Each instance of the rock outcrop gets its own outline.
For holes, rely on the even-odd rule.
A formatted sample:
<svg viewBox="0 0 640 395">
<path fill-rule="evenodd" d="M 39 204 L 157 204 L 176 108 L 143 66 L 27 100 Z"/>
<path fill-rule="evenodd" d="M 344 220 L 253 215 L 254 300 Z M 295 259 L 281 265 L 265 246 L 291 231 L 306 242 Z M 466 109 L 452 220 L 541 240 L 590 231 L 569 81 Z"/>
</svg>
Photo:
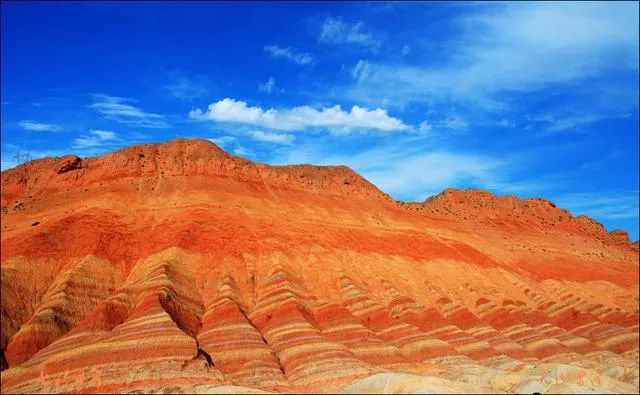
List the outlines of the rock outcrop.
<svg viewBox="0 0 640 395">
<path fill-rule="evenodd" d="M 94 158 L 70 156 L 35 160 L 2 172 L 1 301 L 2 393 L 99 392 L 374 392 L 378 391 L 451 392 L 638 392 L 638 248 L 624 231 L 607 232 L 601 224 L 584 216 L 576 217 L 545 199 L 498 196 L 486 191 L 449 189 L 421 203 L 397 202 L 346 166 L 270 166 L 230 155 L 207 140 L 179 139 L 160 144 L 136 145 Z"/>
<path fill-rule="evenodd" d="M 73 156 L 71 159 L 67 159 L 65 163 L 59 168 L 58 172 L 59 174 L 74 170 L 76 170 L 82 168 L 82 160 L 81 158 L 77 156 Z"/>
</svg>

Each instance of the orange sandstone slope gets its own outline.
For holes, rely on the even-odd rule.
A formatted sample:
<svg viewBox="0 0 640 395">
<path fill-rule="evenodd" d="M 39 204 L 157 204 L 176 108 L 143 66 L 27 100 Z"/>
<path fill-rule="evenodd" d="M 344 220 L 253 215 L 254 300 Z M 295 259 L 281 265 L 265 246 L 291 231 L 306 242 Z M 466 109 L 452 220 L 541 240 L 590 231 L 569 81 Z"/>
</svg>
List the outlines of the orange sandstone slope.
<svg viewBox="0 0 640 395">
<path fill-rule="evenodd" d="M 547 200 L 497 196 L 485 191 L 449 189 L 421 203 L 397 202 L 346 166 L 270 166 L 230 155 L 207 140 L 177 139 L 165 143 L 136 145 L 94 158 L 65 157 L 39 159 L 2 172 L 1 301 L 2 392 L 249 391 L 391 391 L 396 387 L 404 391 L 554 391 L 586 389 L 588 376 L 608 391 L 638 391 L 638 243 L 632 244 L 624 231 L 607 232 L 602 225 L 584 216 L 575 217 Z"/>
</svg>

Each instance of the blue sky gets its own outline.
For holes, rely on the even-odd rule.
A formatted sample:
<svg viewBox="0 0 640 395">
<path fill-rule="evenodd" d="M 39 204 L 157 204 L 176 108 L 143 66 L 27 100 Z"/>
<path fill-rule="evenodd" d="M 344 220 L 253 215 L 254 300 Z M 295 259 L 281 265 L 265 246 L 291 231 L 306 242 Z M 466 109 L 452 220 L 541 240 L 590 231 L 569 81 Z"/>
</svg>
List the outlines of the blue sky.
<svg viewBox="0 0 640 395">
<path fill-rule="evenodd" d="M 638 3 L 460 3 L 222 3 L 118 2 L 32 3 L 3 1 L 2 6 L 2 169 L 11 168 L 16 150 L 29 151 L 34 158 L 67 153 L 92 156 L 135 143 L 163 141 L 176 137 L 209 137 L 229 152 L 272 164 L 304 163 L 349 165 L 399 200 L 421 200 L 448 187 L 479 187 L 501 194 L 547 197 L 576 214 L 585 213 L 599 220 L 609 229 L 625 228 L 634 240 L 638 238 L 638 61 Z"/>
</svg>

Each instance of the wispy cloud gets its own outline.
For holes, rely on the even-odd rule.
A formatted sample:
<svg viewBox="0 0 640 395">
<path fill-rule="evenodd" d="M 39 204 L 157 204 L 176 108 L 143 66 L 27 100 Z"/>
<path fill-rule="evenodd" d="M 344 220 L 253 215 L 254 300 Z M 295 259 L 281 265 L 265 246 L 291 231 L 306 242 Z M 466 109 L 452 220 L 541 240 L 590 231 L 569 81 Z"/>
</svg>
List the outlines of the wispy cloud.
<svg viewBox="0 0 640 395">
<path fill-rule="evenodd" d="M 617 149 L 609 152 L 604 151 L 600 151 L 597 159 L 592 160 L 588 160 L 581 164 L 580 170 L 587 170 L 591 171 L 596 170 L 601 170 L 609 165 L 618 161 L 625 156 L 625 151 L 621 149 Z"/>
<path fill-rule="evenodd" d="M 606 219 L 626 219 L 639 217 L 639 204 L 640 196 L 639 191 L 630 191 L 623 193 L 572 193 L 559 196 L 555 201 L 559 206 L 569 209 L 573 214 L 585 214 L 592 217 Z"/>
<path fill-rule="evenodd" d="M 249 132 L 249 136 L 253 139 L 258 141 L 269 142 L 279 144 L 289 145 L 293 143 L 294 139 L 294 136 L 289 134 L 283 133 L 265 132 L 257 130 L 253 130 Z"/>
<path fill-rule="evenodd" d="M 374 38 L 365 28 L 362 22 L 351 23 L 343 21 L 341 18 L 328 17 L 323 23 L 321 29 L 318 39 L 321 43 L 336 44 L 356 44 L 373 48 L 377 48 L 380 44 L 380 41 Z"/>
<path fill-rule="evenodd" d="M 204 76 L 200 75 L 196 75 L 182 71 L 175 70 L 167 73 L 170 81 L 164 88 L 173 96 L 179 99 L 187 101 L 203 97 L 209 93 L 209 80 Z"/>
<path fill-rule="evenodd" d="M 277 45 L 266 45 L 263 50 L 275 58 L 282 58 L 290 61 L 297 64 L 302 65 L 308 65 L 314 62 L 313 56 L 309 53 L 305 52 L 300 52 L 290 47 L 281 47 Z"/>
<path fill-rule="evenodd" d="M 426 121 L 423 121 L 419 124 L 418 131 L 422 133 L 426 133 L 430 132 L 433 128 L 432 124 L 429 122 L 425 120 Z"/>
<path fill-rule="evenodd" d="M 240 146 L 233 150 L 234 154 L 244 157 L 250 157 L 255 156 L 255 152 L 252 150 L 245 147 Z"/>
<path fill-rule="evenodd" d="M 248 106 L 246 102 L 227 98 L 210 104 L 206 113 L 199 109 L 193 110 L 189 113 L 190 118 L 201 120 L 209 120 L 223 122 L 232 122 L 283 130 L 297 130 L 309 128 L 340 128 L 348 130 L 352 128 L 372 129 L 386 131 L 406 130 L 410 128 L 400 120 L 388 115 L 386 110 L 378 108 L 372 110 L 354 105 L 350 111 L 344 111 L 339 105 L 319 110 L 309 106 L 303 106 L 281 109 L 254 107 Z"/>
<path fill-rule="evenodd" d="M 359 60 L 357 64 L 354 67 L 351 74 L 355 80 L 360 81 L 367 79 L 369 77 L 371 70 L 370 72 L 369 62 L 366 60 Z"/>
<path fill-rule="evenodd" d="M 467 127 L 468 126 L 467 122 L 463 119 L 458 117 L 449 117 L 438 123 L 439 126 L 442 127 L 452 129 L 463 129 Z"/>
<path fill-rule="evenodd" d="M 461 20 L 462 25 L 470 31 L 480 32 L 468 46 L 464 46 L 459 70 L 462 84 L 468 89 L 481 89 L 486 92 L 494 92 L 505 89 L 528 91 L 538 89 L 552 83 L 576 81 L 586 77 L 595 76 L 608 69 L 637 68 L 638 56 L 638 3 L 596 3 L 580 4 L 570 3 L 514 3 L 498 8 L 496 13 L 477 13 Z"/>
<path fill-rule="evenodd" d="M 120 141 L 121 141 L 115 132 L 102 130 L 91 129 L 88 135 L 83 135 L 73 140 L 73 147 L 76 148 L 101 147 L 108 145 L 111 145 Z"/>
<path fill-rule="evenodd" d="M 265 92 L 269 94 L 273 92 L 276 87 L 275 83 L 275 79 L 271 76 L 266 82 L 259 84 L 258 88 L 260 92 Z"/>
<path fill-rule="evenodd" d="M 55 124 L 38 122 L 30 120 L 23 120 L 18 123 L 20 127 L 26 130 L 42 132 L 47 131 L 54 132 L 63 131 L 64 129 L 60 126 Z"/>
<path fill-rule="evenodd" d="M 454 131 L 463 130 L 468 128 L 468 124 L 466 120 L 459 116 L 450 115 L 443 118 L 435 119 L 431 117 L 422 121 L 417 127 L 417 131 L 422 133 L 433 132 L 437 132 Z"/>
<path fill-rule="evenodd" d="M 153 128 L 167 128 L 171 126 L 165 120 L 163 115 L 155 113 L 146 112 L 130 103 L 136 100 L 99 94 L 94 96 L 95 102 L 88 106 L 104 116 L 105 118 L 113 120 L 119 123 L 140 127 Z"/>
<path fill-rule="evenodd" d="M 367 74 L 358 74 L 358 82 L 345 88 L 346 97 L 366 103 L 386 101 L 401 106 L 411 103 L 440 102 L 451 101 L 481 109 L 502 110 L 510 106 L 513 93 L 525 94 L 561 84 L 567 85 L 579 83 L 587 87 L 587 80 L 622 71 L 638 71 L 638 3 L 574 3 L 514 2 L 483 5 L 454 20 L 452 26 L 459 35 L 452 35 L 446 46 L 451 49 L 436 63 L 422 57 L 413 57 L 410 63 L 403 61 L 368 61 Z M 602 87 L 594 86 L 588 93 L 593 95 L 592 104 L 604 93 Z M 618 87 L 614 89 L 628 91 L 627 87 Z"/>
<path fill-rule="evenodd" d="M 237 138 L 234 136 L 225 135 L 227 136 L 222 136 L 214 138 L 210 138 L 209 140 L 213 142 L 219 146 L 225 148 L 234 143 L 237 142 Z"/>
<path fill-rule="evenodd" d="M 583 114 L 575 116 L 567 116 L 559 118 L 555 118 L 549 115 L 535 118 L 534 121 L 542 124 L 544 128 L 537 134 L 540 136 L 552 135 L 557 133 L 576 129 L 607 118 L 617 117 L 613 115 L 593 114 Z"/>
</svg>

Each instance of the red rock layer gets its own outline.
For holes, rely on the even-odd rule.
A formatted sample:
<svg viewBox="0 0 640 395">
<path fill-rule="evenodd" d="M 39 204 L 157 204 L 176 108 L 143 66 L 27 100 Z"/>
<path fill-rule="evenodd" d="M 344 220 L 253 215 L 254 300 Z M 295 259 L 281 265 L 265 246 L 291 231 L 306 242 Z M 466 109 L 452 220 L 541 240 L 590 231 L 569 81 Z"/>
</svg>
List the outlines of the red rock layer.
<svg viewBox="0 0 640 395">
<path fill-rule="evenodd" d="M 397 203 L 347 167 L 269 166 L 229 155 L 208 141 L 177 139 L 166 143 L 132 146 L 97 158 L 45 158 L 2 172 L 1 297 L 2 392 L 95 392 L 203 390 L 229 384 L 272 391 L 336 391 L 354 381 L 377 373 L 448 374 L 462 382 L 489 369 L 514 370 L 548 362 L 588 366 L 608 361 L 625 369 L 607 368 L 603 374 L 637 387 L 637 377 L 626 373 L 638 351 L 638 249 L 621 230 L 607 233 L 601 225 L 585 217 L 575 217 L 546 200 L 496 196 L 479 190 L 448 190 L 422 203 Z"/>
<path fill-rule="evenodd" d="M 201 330 L 198 335 L 198 341 L 201 348 L 207 352 L 216 365 L 228 380 L 235 384 L 248 387 L 260 387 L 280 391 L 287 390 L 290 386 L 285 376 L 279 361 L 271 348 L 265 341 L 261 334 L 248 319 L 239 295 L 235 288 L 234 279 L 225 276 L 224 282 L 220 289 L 220 297 L 205 311 Z"/>
</svg>

